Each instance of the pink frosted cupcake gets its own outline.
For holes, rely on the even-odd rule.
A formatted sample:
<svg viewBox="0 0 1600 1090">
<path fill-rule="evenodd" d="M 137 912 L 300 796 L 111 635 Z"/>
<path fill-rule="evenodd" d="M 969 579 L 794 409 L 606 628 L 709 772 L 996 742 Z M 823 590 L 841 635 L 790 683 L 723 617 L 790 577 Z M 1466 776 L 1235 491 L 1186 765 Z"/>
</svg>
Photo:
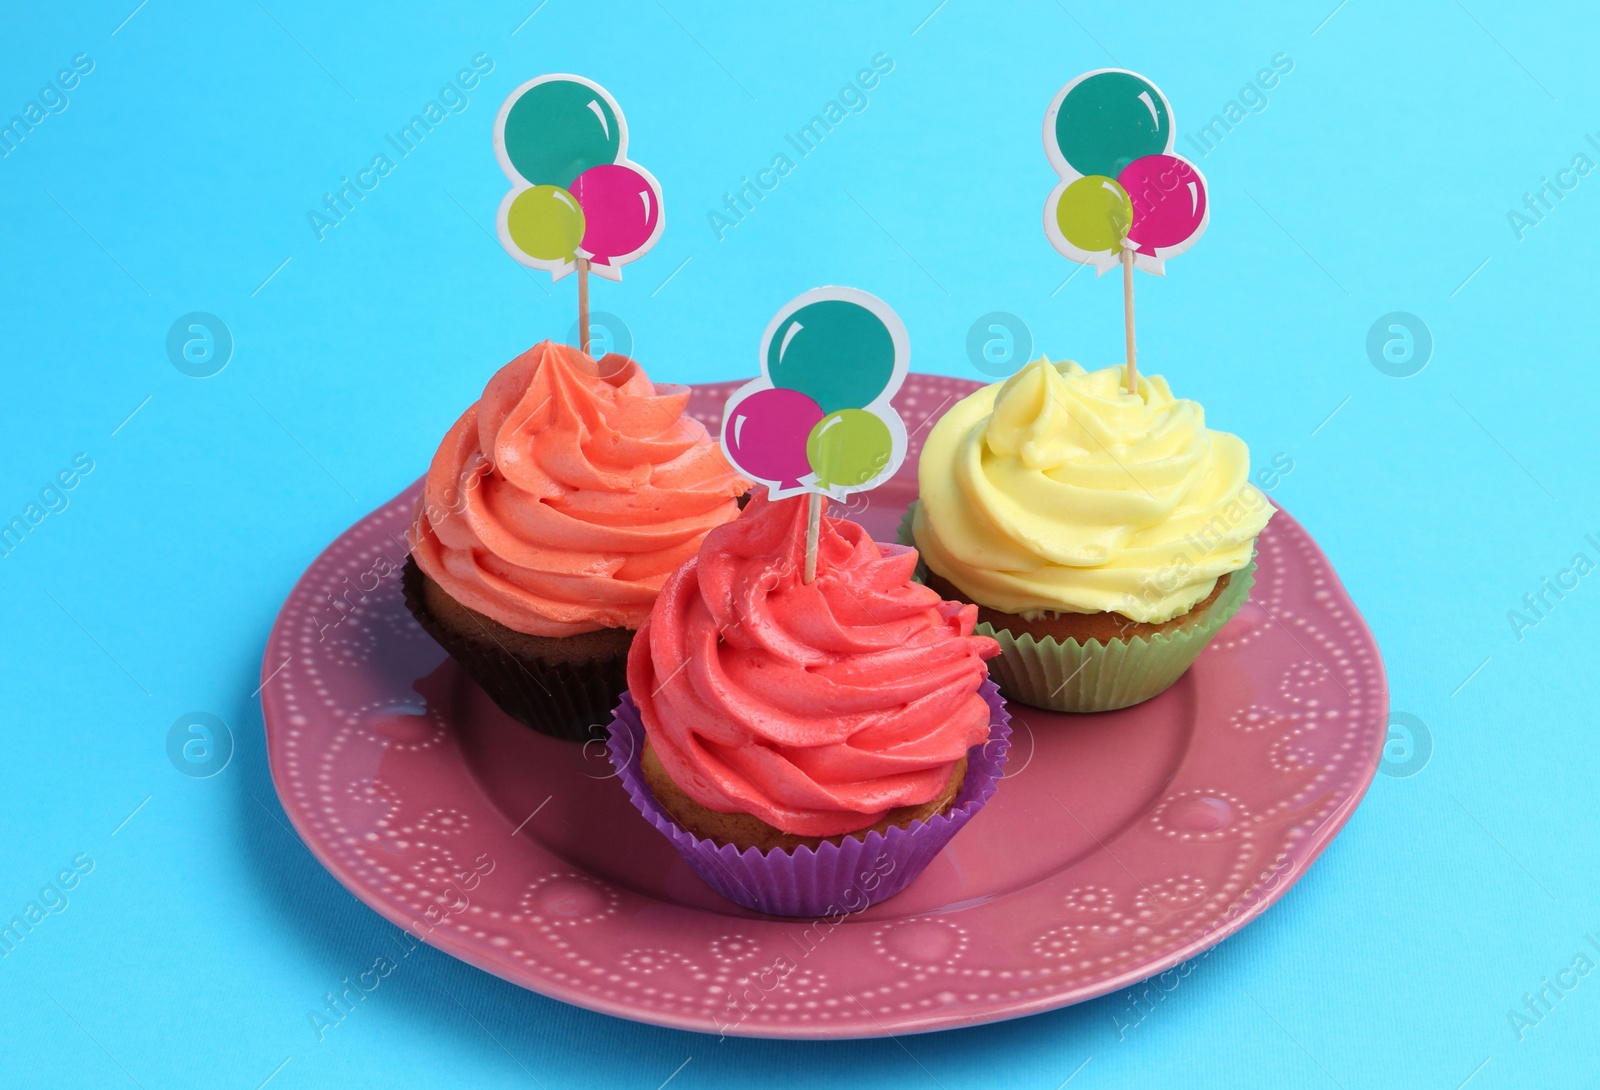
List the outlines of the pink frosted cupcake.
<svg viewBox="0 0 1600 1090">
<path fill-rule="evenodd" d="M 630 651 L 629 692 L 613 726 L 612 751 L 635 802 L 714 887 L 738 902 L 773 913 L 813 913 L 853 891 L 865 904 L 887 897 L 907 885 L 993 792 L 1005 746 L 1005 714 L 986 676 L 985 660 L 999 651 L 993 640 L 973 634 L 975 607 L 947 602 L 911 578 L 918 556 L 909 548 L 877 544 L 854 522 L 824 518 L 814 583 L 801 580 L 807 504 L 800 498 L 774 502 L 757 497 L 741 519 L 710 532 L 699 553 L 670 579 Z"/>
</svg>

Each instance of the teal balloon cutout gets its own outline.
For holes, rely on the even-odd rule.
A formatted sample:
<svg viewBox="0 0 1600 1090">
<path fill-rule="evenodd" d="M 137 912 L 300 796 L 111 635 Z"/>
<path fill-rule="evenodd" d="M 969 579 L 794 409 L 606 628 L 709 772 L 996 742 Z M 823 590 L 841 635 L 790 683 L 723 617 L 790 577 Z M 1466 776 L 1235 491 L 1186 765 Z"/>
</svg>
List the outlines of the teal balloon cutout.
<svg viewBox="0 0 1600 1090">
<path fill-rule="evenodd" d="M 807 394 L 828 414 L 844 409 L 863 409 L 885 389 L 894 372 L 895 348 L 890 331 L 873 312 L 856 303 L 840 300 L 824 300 L 807 304 L 785 319 L 772 335 L 765 367 L 773 385 Z"/>
<path fill-rule="evenodd" d="M 592 167 L 616 162 L 621 150 L 622 126 L 606 97 L 587 85 L 569 80 L 551 80 L 531 87 L 514 103 L 505 119 L 503 137 L 506 154 L 515 170 L 532 185 L 552 185 L 568 190 L 577 176 Z"/>
<path fill-rule="evenodd" d="M 1159 90 L 1139 76 L 1123 71 L 1106 71 L 1087 76 L 1071 88 L 1061 103 L 1055 121 L 1055 140 L 1064 159 L 1081 175 L 1117 178 L 1130 163 L 1145 156 L 1165 153 L 1171 144 L 1171 115 Z"/>
</svg>

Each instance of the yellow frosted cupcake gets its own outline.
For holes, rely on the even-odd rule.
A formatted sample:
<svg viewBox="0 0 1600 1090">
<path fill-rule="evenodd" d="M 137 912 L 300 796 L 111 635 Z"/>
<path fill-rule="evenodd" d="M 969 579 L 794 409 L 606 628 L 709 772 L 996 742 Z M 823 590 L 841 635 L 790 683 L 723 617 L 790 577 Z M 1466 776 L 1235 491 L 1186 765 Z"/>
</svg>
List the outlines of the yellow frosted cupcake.
<svg viewBox="0 0 1600 1090">
<path fill-rule="evenodd" d="M 979 605 L 980 631 L 995 635 L 1003 651 L 990 667 L 1007 698 L 1059 711 L 1105 711 L 1148 700 L 1173 684 L 1244 601 L 1252 581 L 1254 542 L 1274 509 L 1249 479 L 1249 449 L 1236 435 L 1208 429 L 1199 403 L 1174 397 L 1162 377 L 1139 375 L 1139 394 L 1128 394 L 1121 365 L 1088 373 L 1075 363 L 1038 359 L 1007 380 L 984 388 L 957 403 L 932 429 L 918 462 L 920 498 L 908 516 L 909 534 L 926 564 L 929 583 L 945 597 Z"/>
</svg>

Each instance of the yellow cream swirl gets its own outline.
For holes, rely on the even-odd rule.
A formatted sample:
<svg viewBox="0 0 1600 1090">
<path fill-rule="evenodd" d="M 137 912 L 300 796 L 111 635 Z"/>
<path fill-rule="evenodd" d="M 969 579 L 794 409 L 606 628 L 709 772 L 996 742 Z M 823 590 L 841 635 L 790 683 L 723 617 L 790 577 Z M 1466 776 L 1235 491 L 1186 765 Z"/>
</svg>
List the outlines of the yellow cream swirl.
<svg viewBox="0 0 1600 1090">
<path fill-rule="evenodd" d="M 1048 612 L 1117 612 L 1138 622 L 1159 623 L 1182 614 L 1209 595 L 1220 576 L 1248 566 L 1254 542 L 1274 509 L 1250 480 L 1248 446 L 1234 434 L 1206 429 L 1201 405 L 1174 397 L 1162 376 L 1140 374 L 1138 395 L 1127 393 L 1121 365 L 1089 373 L 1071 361 L 1053 363 L 1042 356 L 1006 381 L 983 388 L 959 402 L 934 426 L 919 459 L 920 504 L 913 526 L 915 542 L 929 568 L 983 606 L 1032 618 Z"/>
</svg>

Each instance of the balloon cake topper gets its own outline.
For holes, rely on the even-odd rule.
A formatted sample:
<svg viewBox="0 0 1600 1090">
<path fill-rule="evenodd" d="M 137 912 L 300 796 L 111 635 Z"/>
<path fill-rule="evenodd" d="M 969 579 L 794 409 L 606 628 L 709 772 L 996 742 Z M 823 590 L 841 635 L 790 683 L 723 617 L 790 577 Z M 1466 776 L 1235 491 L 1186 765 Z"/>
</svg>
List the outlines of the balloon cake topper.
<svg viewBox="0 0 1600 1090">
<path fill-rule="evenodd" d="M 875 487 L 894 473 L 906 458 L 907 438 L 904 423 L 890 403 L 909 370 L 909 340 L 902 322 L 891 308 L 875 296 L 853 288 L 823 287 L 804 293 L 783 306 L 768 325 L 761 342 L 761 376 L 738 389 L 725 404 L 722 434 L 723 450 L 745 476 L 767 486 L 772 500 L 804 493 L 840 499 Z"/>
<path fill-rule="evenodd" d="M 500 204 L 497 223 L 501 244 L 520 264 L 549 271 L 555 281 L 578 269 L 621 281 L 622 265 L 643 255 L 655 244 L 665 225 L 660 184 L 645 168 L 627 159 L 628 139 L 624 114 L 610 94 L 593 81 L 573 75 L 553 74 L 532 79 L 514 90 L 502 104 L 495 123 L 494 141 L 497 158 L 512 187 Z"/>
<path fill-rule="evenodd" d="M 1121 69 L 1101 69 L 1078 76 L 1059 91 L 1046 111 L 1043 134 L 1046 153 L 1061 179 L 1045 203 L 1045 232 L 1056 249 L 1071 260 L 1095 266 L 1099 275 L 1121 263 L 1125 251 L 1132 253 L 1134 266 L 1162 276 L 1166 260 L 1188 249 L 1201 237 L 1210 219 L 1205 180 L 1194 164 L 1173 153 L 1175 130 L 1171 106 L 1158 88 L 1140 75 Z"/>
<path fill-rule="evenodd" d="M 1200 238 L 1210 221 L 1206 182 L 1194 164 L 1173 153 L 1175 130 L 1171 106 L 1158 88 L 1144 77 L 1125 69 L 1100 69 L 1076 77 L 1057 93 L 1047 109 L 1042 133 L 1047 156 L 1061 179 L 1044 204 L 1044 227 L 1051 244 L 1070 260 L 1095 266 L 1098 276 L 1119 264 L 1123 266 L 1127 391 L 1138 394 L 1132 273 L 1135 268 L 1163 276 L 1165 261 L 1187 250 Z"/>
<path fill-rule="evenodd" d="M 907 436 L 902 419 L 890 403 L 909 371 L 909 340 L 903 324 L 888 304 L 867 292 L 845 287 L 820 287 L 785 303 L 767 326 L 760 345 L 761 376 L 742 386 L 728 399 L 723 413 L 722 443 L 725 454 L 744 476 L 767 486 L 771 500 L 804 493 L 810 496 L 804 579 L 809 584 L 814 579 L 823 496 L 840 499 L 875 487 L 894 474 L 906 458 Z"/>
</svg>

